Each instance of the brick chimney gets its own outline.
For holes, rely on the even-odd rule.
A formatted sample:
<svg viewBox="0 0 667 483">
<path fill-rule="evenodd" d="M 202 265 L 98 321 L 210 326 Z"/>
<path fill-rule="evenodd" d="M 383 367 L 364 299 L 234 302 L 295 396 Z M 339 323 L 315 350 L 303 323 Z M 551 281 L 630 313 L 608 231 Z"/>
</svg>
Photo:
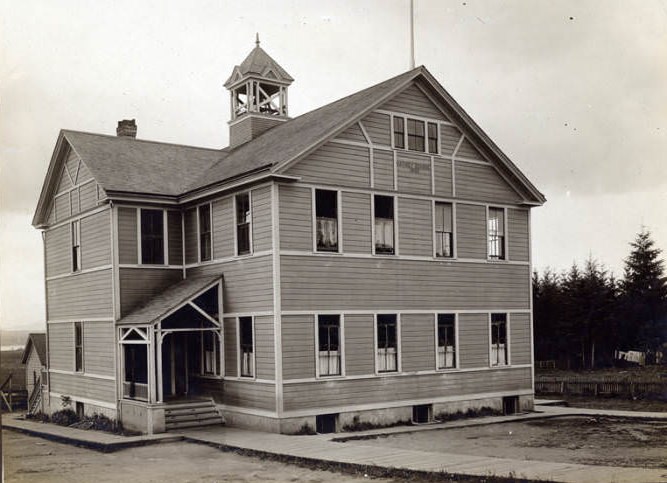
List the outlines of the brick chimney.
<svg viewBox="0 0 667 483">
<path fill-rule="evenodd" d="M 136 138 L 137 130 L 137 126 L 134 118 L 130 120 L 124 120 L 118 121 L 116 132 L 118 137 L 127 137 Z"/>
</svg>

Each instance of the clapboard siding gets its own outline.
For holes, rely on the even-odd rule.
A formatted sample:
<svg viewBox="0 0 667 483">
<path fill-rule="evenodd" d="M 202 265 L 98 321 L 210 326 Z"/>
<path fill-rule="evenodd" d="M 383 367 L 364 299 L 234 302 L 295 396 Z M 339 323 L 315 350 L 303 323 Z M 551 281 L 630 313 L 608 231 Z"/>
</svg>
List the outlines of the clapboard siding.
<svg viewBox="0 0 667 483">
<path fill-rule="evenodd" d="M 368 143 L 363 133 L 360 128 L 358 123 L 355 123 L 336 137 L 339 139 L 353 141 L 361 143 Z"/>
<path fill-rule="evenodd" d="M 399 152 L 397 160 L 397 168 L 398 190 L 404 193 L 412 193 L 426 195 L 430 195 L 432 190 L 431 175 L 431 164 L 429 156 L 418 155 L 405 152 Z"/>
<path fill-rule="evenodd" d="M 49 377 L 50 379 L 50 391 L 65 395 L 90 399 L 98 401 L 116 403 L 116 385 L 115 381 L 90 377 L 80 374 L 75 374 L 71 375 L 56 373 L 51 373 Z"/>
<path fill-rule="evenodd" d="M 339 407 L 367 404 L 382 404 L 387 402 L 425 400 L 447 397 L 472 395 L 480 393 L 511 392 L 531 389 L 531 368 L 516 368 L 514 369 L 488 370 L 470 373 L 461 373 L 453 372 L 433 374 L 413 375 L 405 377 L 382 377 L 363 379 L 345 379 L 284 385 L 284 410 L 320 409 L 324 412 Z"/>
<path fill-rule="evenodd" d="M 102 375 L 115 376 L 114 347 L 115 347 L 114 332 L 114 324 L 110 322 L 83 322 L 84 350 L 84 371 L 88 373 Z"/>
<path fill-rule="evenodd" d="M 374 149 L 373 152 L 374 180 L 374 188 L 382 190 L 394 190 L 394 158 L 393 151 Z"/>
<path fill-rule="evenodd" d="M 69 223 L 49 230 L 45 231 L 46 269 L 46 276 L 50 277 L 71 272 L 71 233 Z"/>
<path fill-rule="evenodd" d="M 66 319 L 94 317 L 113 317 L 112 302 L 112 271 L 109 269 L 92 272 L 75 274 L 70 277 L 47 281 L 47 303 L 49 319 Z"/>
<path fill-rule="evenodd" d="M 315 324 L 313 315 L 306 315 L 292 316 L 282 315 L 282 323 L 283 378 L 286 380 L 295 379 L 310 378 L 315 377 Z"/>
<path fill-rule="evenodd" d="M 387 110 L 424 117 L 432 119 L 443 120 L 447 120 L 443 113 L 435 107 L 432 101 L 413 83 L 386 103 L 382 105 L 381 109 Z"/>
<path fill-rule="evenodd" d="M 252 191 L 252 224 L 253 234 L 252 238 L 253 244 L 253 252 L 263 251 L 270 250 L 272 246 L 272 229 L 271 200 L 271 188 L 267 186 Z"/>
<path fill-rule="evenodd" d="M 426 256 L 432 256 L 433 252 L 432 243 L 432 202 L 428 200 L 405 198 L 398 198 L 398 221 L 399 243 L 399 253 L 403 255 Z"/>
<path fill-rule="evenodd" d="M 510 360 L 512 365 L 527 364 L 531 364 L 531 342 L 530 319 L 530 314 L 519 313 L 517 314 L 510 314 Z"/>
<path fill-rule="evenodd" d="M 50 369 L 70 371 L 74 370 L 74 323 L 60 323 L 58 324 L 48 324 L 48 333 L 49 349 L 48 356 Z"/>
<path fill-rule="evenodd" d="M 301 250 L 312 251 L 313 247 L 312 220 L 312 192 L 310 189 L 292 185 L 281 185 L 279 193 L 280 207 L 280 248 L 286 250 Z"/>
<path fill-rule="evenodd" d="M 79 193 L 79 188 L 76 188 L 70 192 L 70 199 L 72 215 L 76 215 L 80 212 Z"/>
<path fill-rule="evenodd" d="M 42 384 L 47 382 L 43 380 L 42 371 L 42 364 L 36 351 L 34 347 L 35 346 L 31 346 L 31 350 L 25 365 L 26 386 L 27 394 L 30 395 L 33 390 L 38 378 L 42 378 Z"/>
<path fill-rule="evenodd" d="M 445 125 L 441 125 L 440 130 L 440 136 L 441 154 L 446 155 L 452 155 L 456 147 L 459 142 L 462 135 L 460 131 L 456 127 L 452 126 Z"/>
<path fill-rule="evenodd" d="M 459 346 L 458 348 L 460 365 L 462 369 L 488 367 L 489 365 L 489 317 L 487 313 L 480 313 L 478 314 L 458 314 L 458 322 Z"/>
<path fill-rule="evenodd" d="M 343 235 L 343 248 L 346 253 L 371 253 L 371 221 L 370 216 L 371 208 L 370 195 L 361 193 L 342 192 L 342 213 Z"/>
<path fill-rule="evenodd" d="M 402 314 L 400 318 L 401 348 L 401 368 L 403 372 L 422 371 L 435 369 L 435 341 L 434 316 L 431 314 Z"/>
<path fill-rule="evenodd" d="M 80 224 L 82 269 L 88 269 L 100 266 L 111 264 L 111 210 L 104 210 L 104 211 L 82 218 Z"/>
<path fill-rule="evenodd" d="M 233 207 L 233 199 L 230 197 L 214 201 L 212 205 L 213 235 L 213 252 L 215 258 L 228 258 L 234 256 L 234 232 L 235 234 Z"/>
<path fill-rule="evenodd" d="M 456 196 L 460 198 L 479 201 L 504 202 L 515 203 L 521 199 L 521 196 L 515 192 L 491 165 L 486 165 L 469 163 L 457 161 L 455 167 Z"/>
<path fill-rule="evenodd" d="M 76 179 L 77 184 L 81 184 L 87 181 L 92 179 L 93 177 L 91 173 L 87 167 L 83 162 L 81 162 L 78 168 L 78 175 Z"/>
<path fill-rule="evenodd" d="M 378 145 L 391 146 L 391 136 L 390 115 L 374 112 L 363 119 L 361 123 L 364 127 L 370 138 L 372 143 Z"/>
<path fill-rule="evenodd" d="M 194 263 L 198 262 L 198 247 L 197 224 L 197 209 L 190 209 L 185 212 L 184 228 L 185 258 L 186 263 Z"/>
<path fill-rule="evenodd" d="M 304 182 L 331 184 L 338 184 L 342 186 L 359 187 L 367 187 L 370 183 L 370 152 L 368 148 L 337 143 L 328 143 L 297 163 L 287 171 L 287 175 L 300 176 Z"/>
<path fill-rule="evenodd" d="M 221 393 L 212 392 L 212 396 L 217 403 L 238 407 L 274 411 L 275 407 L 276 390 L 274 384 L 258 383 L 251 381 L 235 380 L 237 381 L 225 380 L 223 384 L 223 389 Z"/>
<path fill-rule="evenodd" d="M 225 313 L 240 312 L 269 311 L 273 309 L 272 260 L 272 255 L 258 256 L 190 268 L 187 272 L 188 276 L 195 275 L 211 275 L 222 274 L 223 278 L 224 309 Z"/>
<path fill-rule="evenodd" d="M 56 221 L 60 222 L 71 216 L 70 209 L 70 203 L 68 194 L 64 194 L 56 197 L 54 203 L 55 203 Z"/>
<path fill-rule="evenodd" d="M 182 218 L 181 212 L 171 210 L 167 212 L 168 224 L 168 263 L 172 265 L 178 265 L 182 264 L 183 258 Z"/>
<path fill-rule="evenodd" d="M 90 209 L 95 207 L 97 204 L 97 183 L 93 182 L 89 182 L 84 184 L 79 187 L 79 194 L 80 210 L 83 212 Z"/>
<path fill-rule="evenodd" d="M 437 157 L 434 157 L 434 187 L 436 196 L 448 197 L 452 197 L 452 161 Z"/>
<path fill-rule="evenodd" d="M 479 152 L 471 143 L 467 138 L 464 138 L 460 146 L 456 156 L 463 158 L 479 160 L 484 160 L 484 157 Z"/>
<path fill-rule="evenodd" d="M 151 268 L 119 268 L 120 292 L 120 301 L 121 315 L 124 316 L 128 314 L 133 310 L 143 305 L 166 288 L 182 279 L 182 270 L 178 268 L 173 269 Z"/>
<path fill-rule="evenodd" d="M 232 317 L 230 318 L 224 318 L 223 326 L 224 336 L 224 350 L 225 376 L 232 377 L 236 377 L 238 374 L 238 355 L 237 326 L 237 319 Z"/>
<path fill-rule="evenodd" d="M 529 308 L 529 267 L 522 265 L 420 261 L 397 259 L 332 258 L 293 256 L 281 256 L 281 289 L 283 310 L 372 310 L 444 308 L 452 310 L 498 308 Z"/>
<path fill-rule="evenodd" d="M 463 204 L 460 203 L 456 205 L 456 230 L 457 256 L 460 258 L 470 258 L 485 259 L 487 256 L 486 233 L 486 209 L 484 206 Z"/>
<path fill-rule="evenodd" d="M 118 207 L 118 241 L 119 263 L 124 264 L 138 264 L 138 250 L 137 246 L 138 242 L 137 223 L 137 210 L 134 208 L 126 208 Z"/>
<path fill-rule="evenodd" d="M 374 349 L 374 319 L 373 315 L 367 314 L 363 315 L 351 314 L 344 315 L 344 337 L 345 359 L 345 370 L 346 376 L 363 375 L 374 374 L 375 370 Z"/>
<path fill-rule="evenodd" d="M 72 176 L 70 173 L 70 176 L 65 172 L 68 168 L 69 159 L 75 158 L 76 156 L 72 150 L 68 155 L 68 159 L 62 169 L 60 176 L 56 193 L 61 193 L 72 188 L 73 184 L 71 180 Z"/>
<path fill-rule="evenodd" d="M 274 341 L 273 316 L 259 316 L 254 318 L 255 330 L 255 348 L 256 376 L 258 379 L 271 380 L 275 379 L 275 360 Z"/>
<path fill-rule="evenodd" d="M 522 210 L 508 209 L 508 235 L 509 257 L 511 260 L 524 261 L 528 261 L 530 253 L 529 242 L 529 223 L 528 219 L 529 213 L 527 210 Z"/>
</svg>

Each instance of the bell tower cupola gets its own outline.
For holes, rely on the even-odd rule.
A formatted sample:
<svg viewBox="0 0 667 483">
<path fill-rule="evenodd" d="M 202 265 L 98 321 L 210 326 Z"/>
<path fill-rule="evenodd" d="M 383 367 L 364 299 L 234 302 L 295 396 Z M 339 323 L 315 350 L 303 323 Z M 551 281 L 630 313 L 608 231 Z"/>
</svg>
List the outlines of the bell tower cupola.
<svg viewBox="0 0 667 483">
<path fill-rule="evenodd" d="M 240 65 L 235 66 L 231 75 L 224 85 L 231 93 L 230 147 L 234 148 L 255 138 L 267 130 L 289 119 L 288 114 L 288 88 L 294 79 L 273 59 L 260 47 L 259 37 L 257 34 L 254 48 Z"/>
</svg>

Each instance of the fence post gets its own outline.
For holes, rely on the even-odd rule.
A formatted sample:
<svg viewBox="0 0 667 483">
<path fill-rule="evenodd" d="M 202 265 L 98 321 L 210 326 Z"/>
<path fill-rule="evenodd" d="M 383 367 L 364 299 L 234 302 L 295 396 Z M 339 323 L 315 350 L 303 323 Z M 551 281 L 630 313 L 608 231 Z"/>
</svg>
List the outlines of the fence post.
<svg viewBox="0 0 667 483">
<path fill-rule="evenodd" d="M 12 386 L 13 372 L 10 376 L 9 383 L 9 396 L 10 412 L 13 412 L 13 403 L 12 399 L 13 395 L 12 396 L 13 391 Z"/>
</svg>

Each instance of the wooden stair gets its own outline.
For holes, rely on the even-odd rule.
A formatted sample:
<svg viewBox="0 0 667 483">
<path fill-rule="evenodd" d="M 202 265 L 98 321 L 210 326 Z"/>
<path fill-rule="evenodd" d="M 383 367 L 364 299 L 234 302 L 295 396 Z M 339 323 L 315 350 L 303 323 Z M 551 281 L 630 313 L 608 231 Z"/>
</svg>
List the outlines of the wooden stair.
<svg viewBox="0 0 667 483">
<path fill-rule="evenodd" d="M 199 400 L 195 401 L 186 401 L 178 403 L 170 404 L 165 408 L 165 425 L 167 431 L 186 428 L 224 424 L 223 418 L 217 409 L 213 400 Z"/>
</svg>

